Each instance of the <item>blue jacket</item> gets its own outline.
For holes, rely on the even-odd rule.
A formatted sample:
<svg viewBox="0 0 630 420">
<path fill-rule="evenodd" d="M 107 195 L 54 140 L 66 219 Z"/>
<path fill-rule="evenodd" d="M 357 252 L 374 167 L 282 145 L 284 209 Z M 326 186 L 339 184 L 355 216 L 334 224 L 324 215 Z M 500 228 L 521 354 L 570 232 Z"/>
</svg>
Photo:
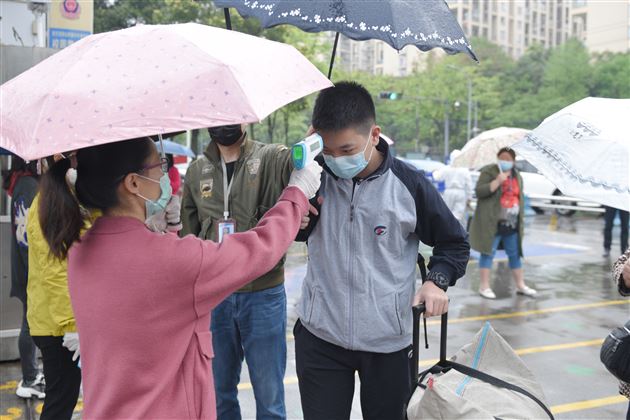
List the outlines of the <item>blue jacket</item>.
<svg viewBox="0 0 630 420">
<path fill-rule="evenodd" d="M 318 195 L 324 198 L 318 217 L 313 217 L 308 227 L 298 235 L 298 240 L 306 240 L 308 247 L 308 267 L 297 311 L 303 326 L 319 338 L 347 349 L 383 353 L 398 351 L 410 345 L 412 338 L 412 312 L 411 307 L 416 285 L 416 263 L 423 258 L 419 255 L 419 240 L 434 248 L 428 266 L 429 270 L 444 273 L 453 285 L 465 272 L 470 250 L 466 232 L 452 214 L 436 190 L 420 171 L 392 156 L 385 141 L 381 139 L 376 149 L 385 156 L 381 166 L 367 178 L 350 180 L 338 178 L 324 165 L 321 185 Z"/>
</svg>

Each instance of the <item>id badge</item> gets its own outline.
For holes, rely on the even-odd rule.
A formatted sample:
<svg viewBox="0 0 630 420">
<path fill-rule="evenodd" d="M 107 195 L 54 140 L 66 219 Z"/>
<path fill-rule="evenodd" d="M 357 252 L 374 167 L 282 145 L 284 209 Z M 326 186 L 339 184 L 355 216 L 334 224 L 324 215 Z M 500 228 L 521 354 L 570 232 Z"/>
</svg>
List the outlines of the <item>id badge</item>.
<svg viewBox="0 0 630 420">
<path fill-rule="evenodd" d="M 218 242 L 221 243 L 224 237 L 231 234 L 235 233 L 236 222 L 232 219 L 224 219 L 219 222 L 217 226 L 218 230 Z"/>
</svg>

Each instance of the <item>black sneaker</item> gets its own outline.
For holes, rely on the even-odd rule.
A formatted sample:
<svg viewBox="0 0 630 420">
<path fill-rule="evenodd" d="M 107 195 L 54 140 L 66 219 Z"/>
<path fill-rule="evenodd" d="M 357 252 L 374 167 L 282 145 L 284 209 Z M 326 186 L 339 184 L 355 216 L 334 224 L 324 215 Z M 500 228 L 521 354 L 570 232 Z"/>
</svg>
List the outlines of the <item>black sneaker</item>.
<svg viewBox="0 0 630 420">
<path fill-rule="evenodd" d="M 610 256 L 610 251 L 609 249 L 605 249 L 603 255 L 601 255 L 605 258 L 609 258 Z"/>
</svg>

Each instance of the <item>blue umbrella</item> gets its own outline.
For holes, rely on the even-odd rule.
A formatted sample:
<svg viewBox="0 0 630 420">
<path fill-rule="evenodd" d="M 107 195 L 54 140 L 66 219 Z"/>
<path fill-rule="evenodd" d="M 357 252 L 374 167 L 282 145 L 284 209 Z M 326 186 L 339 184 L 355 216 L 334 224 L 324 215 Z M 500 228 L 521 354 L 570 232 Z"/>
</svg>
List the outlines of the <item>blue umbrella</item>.
<svg viewBox="0 0 630 420">
<path fill-rule="evenodd" d="M 188 156 L 192 158 L 196 157 L 195 153 L 189 148 L 172 141 L 168 140 L 163 140 L 164 153 L 168 154 L 179 155 L 183 155 Z"/>
<path fill-rule="evenodd" d="M 335 31 L 336 35 L 328 77 L 331 75 L 335 54 L 340 33 L 354 40 L 363 40 L 376 39 L 384 41 L 398 51 L 407 45 L 414 45 L 422 51 L 441 48 L 450 54 L 465 52 L 478 61 L 460 26 L 444 0 L 318 0 L 214 0 L 215 6 L 225 8 L 226 25 L 231 29 L 228 7 L 233 7 L 244 17 L 256 17 L 264 28 L 268 28 L 283 24 L 290 24 L 308 32 Z"/>
</svg>

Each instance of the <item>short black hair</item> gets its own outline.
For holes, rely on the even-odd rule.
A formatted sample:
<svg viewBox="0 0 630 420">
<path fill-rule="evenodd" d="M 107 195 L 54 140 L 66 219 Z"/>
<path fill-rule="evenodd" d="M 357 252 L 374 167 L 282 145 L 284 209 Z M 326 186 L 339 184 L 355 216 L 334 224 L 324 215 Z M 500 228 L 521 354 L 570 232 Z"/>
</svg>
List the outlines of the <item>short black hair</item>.
<svg viewBox="0 0 630 420">
<path fill-rule="evenodd" d="M 513 160 L 517 159 L 516 158 L 516 154 L 514 150 L 511 147 L 507 146 L 506 147 L 502 147 L 497 153 L 497 157 L 501 155 L 503 153 L 507 153 L 511 155 Z"/>
<path fill-rule="evenodd" d="M 321 91 L 316 100 L 312 117 L 312 125 L 315 130 L 330 130 L 334 131 L 343 130 L 349 128 L 355 128 L 361 131 L 368 131 L 375 122 L 376 116 L 374 103 L 370 94 L 363 86 L 355 82 L 348 81 L 338 82 L 335 86 Z"/>
</svg>

